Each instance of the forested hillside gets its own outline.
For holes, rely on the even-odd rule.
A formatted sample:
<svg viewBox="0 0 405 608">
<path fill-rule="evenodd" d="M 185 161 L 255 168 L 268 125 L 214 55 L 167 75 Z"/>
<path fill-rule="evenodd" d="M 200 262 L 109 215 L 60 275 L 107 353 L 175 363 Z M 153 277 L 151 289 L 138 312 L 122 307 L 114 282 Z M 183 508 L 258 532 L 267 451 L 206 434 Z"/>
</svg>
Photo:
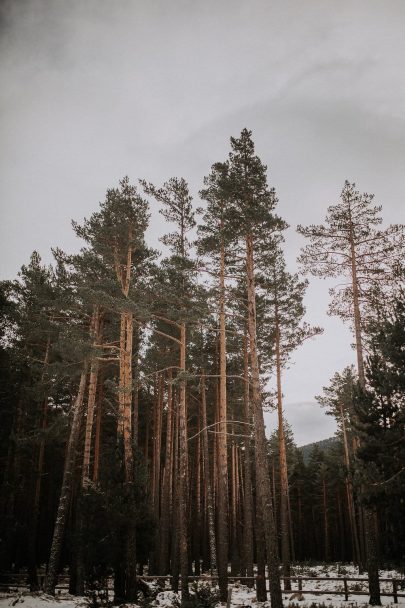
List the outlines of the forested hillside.
<svg viewBox="0 0 405 608">
<path fill-rule="evenodd" d="M 281 575 L 288 589 L 291 562 L 314 559 L 352 561 L 369 574 L 371 604 L 380 604 L 378 566 L 386 562 L 403 563 L 405 547 L 404 472 L 405 371 L 404 228 L 400 224 L 382 228 L 379 205 L 347 181 L 328 210 L 324 224 L 297 227 L 308 240 L 300 256 L 302 275 L 289 272 L 283 250 L 287 225 L 275 189 L 269 185 L 267 168 L 255 153 L 251 131 L 244 129 L 239 138 L 231 138 L 229 157 L 215 163 L 201 183 L 200 200 L 193 202 L 186 179 L 174 177 L 162 185 L 126 178 L 110 188 L 90 217 L 72 224 L 82 249 L 76 255 L 56 248 L 49 267 L 35 251 L 14 281 L 2 281 L 0 295 L 1 316 L 0 451 L 2 483 L 0 510 L 0 570 L 17 572 L 27 569 L 31 590 L 39 588 L 38 569 L 47 563 L 45 590 L 52 595 L 61 569 L 68 568 L 71 593 L 80 594 L 112 576 L 116 603 L 136 600 L 140 574 L 170 575 L 186 606 L 190 575 L 208 571 L 218 577 L 222 601 L 226 601 L 228 574 L 246 576 L 251 587 L 258 574 L 257 599 L 265 598 L 264 578 L 269 577 L 272 608 L 282 608 Z M 358 367 L 338 370 L 317 400 L 339 423 L 338 439 L 297 449 L 288 423 L 288 408 L 283 408 L 283 373 L 294 352 L 307 339 L 316 339 L 323 329 L 305 322 L 304 298 L 308 283 L 304 273 L 334 279 L 330 311 L 352 327 Z M 165 253 L 152 249 L 146 239 L 151 205 L 158 205 L 168 230 L 161 237 Z M 278 411 L 278 428 L 265 431 L 263 410 L 271 406 Z M 276 392 L 269 391 L 269 380 L 275 379 Z"/>
<path fill-rule="evenodd" d="M 315 449 L 319 449 L 322 451 L 327 451 L 335 446 L 339 440 L 337 437 L 331 437 L 326 439 L 307 444 L 299 447 L 299 450 L 302 452 L 304 463 L 308 464 L 309 459 L 311 452 Z"/>
</svg>

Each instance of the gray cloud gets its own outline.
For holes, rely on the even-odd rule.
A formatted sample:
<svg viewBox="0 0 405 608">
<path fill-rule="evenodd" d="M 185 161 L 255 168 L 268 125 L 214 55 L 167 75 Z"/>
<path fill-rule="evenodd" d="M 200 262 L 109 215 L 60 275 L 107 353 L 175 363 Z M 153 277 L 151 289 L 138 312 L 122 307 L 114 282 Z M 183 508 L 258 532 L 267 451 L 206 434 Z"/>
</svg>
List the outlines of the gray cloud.
<svg viewBox="0 0 405 608">
<path fill-rule="evenodd" d="M 335 434 L 337 427 L 334 418 L 326 414 L 315 402 L 298 402 L 286 404 L 284 408 L 284 415 L 290 424 L 293 432 L 296 444 L 300 446 L 331 437 Z M 266 431 L 269 435 L 277 426 L 277 416 L 274 412 L 265 414 Z"/>
</svg>

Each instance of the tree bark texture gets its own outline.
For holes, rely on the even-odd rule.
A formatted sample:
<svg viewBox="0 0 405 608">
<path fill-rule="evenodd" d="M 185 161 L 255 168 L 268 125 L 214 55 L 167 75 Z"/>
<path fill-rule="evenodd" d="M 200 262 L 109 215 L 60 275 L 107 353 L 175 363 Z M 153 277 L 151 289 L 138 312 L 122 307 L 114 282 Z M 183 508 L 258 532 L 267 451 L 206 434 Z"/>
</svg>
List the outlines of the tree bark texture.
<svg viewBox="0 0 405 608">
<path fill-rule="evenodd" d="M 159 574 L 162 575 L 169 573 L 170 569 L 169 549 L 170 541 L 170 527 L 172 507 L 172 480 L 173 458 L 173 397 L 172 370 L 169 369 L 167 379 L 167 406 L 166 429 L 166 438 L 165 461 L 163 478 L 162 501 L 160 535 L 159 570 Z"/>
<path fill-rule="evenodd" d="M 366 553 L 367 565 L 370 593 L 370 604 L 375 605 L 381 605 L 379 585 L 378 562 L 378 553 L 376 531 L 374 524 L 374 520 L 373 513 L 369 507 L 364 507 L 364 526 L 366 541 Z M 350 243 L 351 257 L 352 279 L 353 301 L 354 319 L 358 373 L 360 386 L 364 388 L 365 384 L 364 359 L 363 354 L 361 324 L 361 318 L 359 298 L 359 290 L 357 274 L 357 264 L 352 223 L 350 226 Z"/>
<path fill-rule="evenodd" d="M 187 449 L 187 418 L 186 395 L 186 383 L 184 375 L 186 368 L 186 330 L 185 323 L 181 323 L 180 332 L 180 372 L 182 376 L 180 380 L 179 421 L 179 449 L 180 453 L 179 457 L 180 461 L 179 496 L 179 534 L 180 556 L 181 592 L 182 604 L 186 603 L 189 597 L 188 580 L 188 541 L 187 532 L 188 528 L 187 521 L 187 470 L 188 466 Z"/>
<path fill-rule="evenodd" d="M 212 489 L 209 456 L 208 431 L 207 428 L 206 402 L 205 381 L 205 374 L 203 369 L 201 372 L 201 417 L 202 431 L 203 457 L 205 476 L 205 482 L 207 506 L 208 534 L 209 541 L 210 563 L 211 575 L 215 573 L 217 566 L 216 546 L 215 527 L 215 520 L 214 501 Z"/>
<path fill-rule="evenodd" d="M 350 456 L 344 411 L 342 401 L 339 406 L 340 410 L 342 429 L 343 435 L 344 451 L 346 470 L 346 482 L 345 480 L 347 502 L 352 544 L 353 558 L 354 562 L 358 564 L 360 570 L 363 571 L 363 562 L 360 550 L 359 537 L 354 500 L 353 491 L 350 462 Z"/>
<path fill-rule="evenodd" d="M 222 602 L 227 601 L 228 585 L 228 474 L 227 451 L 227 406 L 226 383 L 226 348 L 225 313 L 225 282 L 224 278 L 225 268 L 225 256 L 223 243 L 221 243 L 220 258 L 219 297 L 219 399 L 218 438 L 218 475 L 217 498 L 217 562 L 220 596 Z"/>
<path fill-rule="evenodd" d="M 279 443 L 280 489 L 280 516 L 281 550 L 281 557 L 283 572 L 283 576 L 288 578 L 283 582 L 285 590 L 291 590 L 291 583 L 288 577 L 291 575 L 290 560 L 289 516 L 289 490 L 287 460 L 282 405 L 281 370 L 280 329 L 277 306 L 276 309 L 276 325 L 275 329 L 276 333 L 276 364 L 277 386 L 278 435 Z"/>
<path fill-rule="evenodd" d="M 93 357 L 91 361 L 88 395 L 87 414 L 86 420 L 85 435 L 84 449 L 82 473 L 82 485 L 85 486 L 90 481 L 90 466 L 94 413 L 96 398 L 99 364 L 97 357 Z M 93 312 L 91 332 L 93 336 L 93 344 L 100 344 L 101 334 L 101 317 L 99 307 L 96 305 Z"/>
<path fill-rule="evenodd" d="M 82 372 L 78 391 L 73 408 L 73 416 L 68 443 L 63 479 L 56 521 L 54 529 L 53 537 L 48 567 L 48 571 L 45 582 L 44 589 L 46 593 L 54 595 L 58 571 L 64 533 L 66 526 L 74 478 L 74 469 L 75 459 L 79 438 L 81 421 L 83 417 L 83 406 L 87 375 L 88 363 L 86 361 Z"/>
<path fill-rule="evenodd" d="M 263 521 L 265 536 L 271 600 L 272 608 L 282 608 L 282 597 L 280 581 L 278 550 L 278 544 L 273 511 L 267 453 L 267 446 L 260 388 L 259 366 L 256 342 L 256 313 L 253 245 L 252 237 L 249 233 L 246 238 L 246 270 L 248 305 L 248 321 L 249 341 L 252 387 L 252 400 L 254 419 L 255 441 L 255 461 L 257 498 L 260 503 L 263 515 Z"/>
<path fill-rule="evenodd" d="M 252 420 L 250 408 L 249 383 L 249 361 L 247 337 L 245 334 L 243 343 L 244 355 L 243 409 L 244 421 L 247 424 L 244 441 L 244 469 L 243 522 L 244 526 L 243 543 L 244 550 L 243 559 L 243 563 L 246 574 L 249 579 L 246 584 L 252 588 L 254 584 L 253 575 L 253 506 L 252 483 L 251 460 L 251 427 L 250 425 Z"/>
</svg>

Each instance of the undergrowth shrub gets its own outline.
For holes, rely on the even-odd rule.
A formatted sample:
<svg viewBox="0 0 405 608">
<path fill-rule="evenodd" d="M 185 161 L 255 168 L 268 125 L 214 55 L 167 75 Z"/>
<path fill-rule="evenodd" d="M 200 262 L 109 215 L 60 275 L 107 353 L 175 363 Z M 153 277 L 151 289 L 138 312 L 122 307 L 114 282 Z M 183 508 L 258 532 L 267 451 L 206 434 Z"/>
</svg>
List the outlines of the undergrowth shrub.
<svg viewBox="0 0 405 608">
<path fill-rule="evenodd" d="M 220 600 L 219 594 L 218 590 L 208 585 L 199 585 L 196 583 L 192 583 L 190 591 L 190 596 L 184 607 L 185 608 L 215 608 L 218 604 Z"/>
</svg>

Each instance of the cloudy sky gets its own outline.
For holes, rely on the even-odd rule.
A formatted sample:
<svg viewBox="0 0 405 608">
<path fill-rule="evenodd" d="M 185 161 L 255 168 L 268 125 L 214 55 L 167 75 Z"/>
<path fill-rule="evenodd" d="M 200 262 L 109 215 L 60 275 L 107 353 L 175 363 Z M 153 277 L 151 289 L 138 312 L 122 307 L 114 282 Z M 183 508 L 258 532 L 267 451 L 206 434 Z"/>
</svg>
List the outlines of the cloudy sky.
<svg viewBox="0 0 405 608">
<path fill-rule="evenodd" d="M 405 222 L 405 161 L 405 3 L 401 0 L 305 0 L 215 0 L 18 0 L 1 1 L 0 62 L 1 91 L 0 278 L 13 278 L 35 248 L 50 262 L 50 247 L 58 245 L 69 251 L 79 248 L 70 228 L 70 218 L 80 219 L 94 211 L 107 189 L 127 173 L 134 182 L 141 176 L 158 184 L 172 176 L 185 176 L 195 197 L 212 163 L 227 158 L 230 135 L 237 136 L 244 126 L 252 130 L 258 154 L 269 167 L 269 182 L 276 187 L 280 201 L 278 211 L 290 224 L 285 253 L 292 271 L 302 240 L 294 231 L 297 224 L 319 223 L 323 219 L 327 205 L 336 202 L 345 179 L 356 182 L 360 190 L 374 192 L 383 209 L 386 222 Z M 327 318 L 328 284 L 312 279 L 306 298 L 309 321 L 325 326 L 325 335 L 301 347 L 284 379 L 285 410 L 299 444 L 329 436 L 335 430 L 331 419 L 325 416 L 313 402 L 332 374 L 354 360 L 350 335 L 338 319 Z M 154 245 L 165 228 L 154 211 L 149 236 Z"/>
</svg>

